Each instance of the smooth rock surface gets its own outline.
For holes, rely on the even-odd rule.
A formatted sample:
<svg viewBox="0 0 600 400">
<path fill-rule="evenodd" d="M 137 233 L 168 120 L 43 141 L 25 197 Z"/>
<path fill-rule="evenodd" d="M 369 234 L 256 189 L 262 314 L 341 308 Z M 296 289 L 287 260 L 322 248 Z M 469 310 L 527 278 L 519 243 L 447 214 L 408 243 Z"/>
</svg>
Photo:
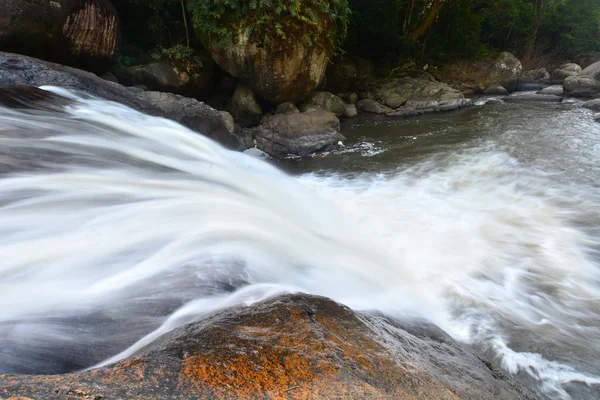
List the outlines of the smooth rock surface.
<svg viewBox="0 0 600 400">
<path fill-rule="evenodd" d="M 508 91 L 502 86 L 498 84 L 491 84 L 485 89 L 483 93 L 487 95 L 508 95 Z"/>
<path fill-rule="evenodd" d="M 593 110 L 594 111 L 600 111 L 600 99 L 594 99 L 584 102 L 582 105 L 582 107 Z"/>
<path fill-rule="evenodd" d="M 291 294 L 263 301 L 247 307 L 241 306 L 212 314 L 197 322 L 176 329 L 162 336 L 126 360 L 98 369 L 65 375 L 43 376 L 14 376 L 0 375 L 0 396 L 10 398 L 63 399 L 81 398 L 94 399 L 328 399 L 403 399 L 424 400 L 485 399 L 535 399 L 533 395 L 516 385 L 490 364 L 484 362 L 468 347 L 458 344 L 436 326 L 421 320 L 404 321 L 394 320 L 379 315 L 359 314 L 326 298 L 302 294 Z"/>
<path fill-rule="evenodd" d="M 255 95 L 247 85 L 239 83 L 230 101 L 229 110 L 236 123 L 242 127 L 246 127 L 255 126 L 259 124 L 263 112 L 261 107 L 257 100 Z"/>
<path fill-rule="evenodd" d="M 517 84 L 522 72 L 522 66 L 520 61 L 512 54 L 508 52 L 501 52 L 490 69 L 488 76 L 485 80 L 486 86 L 493 84 L 498 84 L 504 87 L 509 92 L 513 92 L 517 90 Z"/>
<path fill-rule="evenodd" d="M 536 94 L 525 94 L 521 95 L 517 95 L 506 97 L 503 101 L 513 103 L 538 102 L 562 102 L 563 98 L 559 96 L 554 95 Z"/>
<path fill-rule="evenodd" d="M 539 82 L 538 82 L 532 78 L 528 77 L 520 77 L 517 84 L 517 91 L 533 91 L 540 90 L 546 87 L 547 85 L 543 83 Z"/>
<path fill-rule="evenodd" d="M 246 130 L 247 134 L 251 135 L 258 148 L 277 158 L 282 158 L 290 155 L 304 157 L 316 152 L 326 150 L 336 145 L 340 141 L 345 139 L 340 133 L 340 123 L 337 117 L 331 112 L 321 110 L 301 113 L 277 114 L 264 118 L 261 125 L 255 128 Z"/>
<path fill-rule="evenodd" d="M 561 85 L 554 85 L 547 87 L 535 93 L 539 94 L 552 95 L 562 96 L 564 93 L 563 86 Z"/>
<path fill-rule="evenodd" d="M 244 147 L 240 138 L 231 132 L 221 114 L 216 110 L 197 100 L 163 92 L 149 92 L 139 91 L 134 93 L 127 88 L 119 84 L 107 81 L 91 73 L 25 56 L 8 53 L 0 52 L 0 86 L 26 85 L 37 86 L 47 85 L 64 87 L 81 90 L 93 95 L 109 100 L 118 102 L 137 110 L 153 115 L 168 118 L 176 121 L 211 138 L 232 149 L 240 149 Z"/>
<path fill-rule="evenodd" d="M 576 75 L 567 78 L 564 82 L 564 88 L 565 94 L 577 97 L 586 97 L 595 98 L 600 97 L 600 62 L 592 64 Z"/>
<path fill-rule="evenodd" d="M 338 117 L 344 115 L 346 110 L 346 104 L 340 97 L 328 92 L 314 92 L 304 101 L 303 101 L 299 108 L 301 112 L 316 111 L 322 110 L 332 112 Z"/>
</svg>

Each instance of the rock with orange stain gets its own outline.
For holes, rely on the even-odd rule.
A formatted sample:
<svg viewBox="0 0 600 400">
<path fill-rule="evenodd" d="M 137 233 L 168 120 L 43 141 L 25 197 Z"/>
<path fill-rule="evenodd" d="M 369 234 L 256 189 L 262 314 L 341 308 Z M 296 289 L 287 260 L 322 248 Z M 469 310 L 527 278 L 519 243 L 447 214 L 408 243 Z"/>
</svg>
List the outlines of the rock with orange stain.
<svg viewBox="0 0 600 400">
<path fill-rule="evenodd" d="M 67 399 L 389 399 L 534 399 L 532 395 L 515 385 L 493 368 L 483 362 L 468 348 L 458 344 L 438 328 L 422 321 L 410 323 L 394 321 L 382 316 L 357 313 L 344 306 L 322 297 L 295 293 L 248 306 L 225 310 L 166 334 L 128 359 L 103 368 L 74 374 L 51 376 L 0 376 L 0 398 Z"/>
</svg>

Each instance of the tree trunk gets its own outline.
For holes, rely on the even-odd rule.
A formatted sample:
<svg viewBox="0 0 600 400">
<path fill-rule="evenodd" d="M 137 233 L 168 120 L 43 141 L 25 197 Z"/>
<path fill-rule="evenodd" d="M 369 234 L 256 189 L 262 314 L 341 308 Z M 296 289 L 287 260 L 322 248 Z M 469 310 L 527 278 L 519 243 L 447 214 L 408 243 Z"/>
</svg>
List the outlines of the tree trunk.
<svg viewBox="0 0 600 400">
<path fill-rule="evenodd" d="M 185 0 L 181 0 L 180 2 L 181 2 L 182 13 L 185 30 L 186 36 L 186 41 L 187 47 L 190 47 L 190 39 L 187 21 L 185 6 Z"/>
</svg>

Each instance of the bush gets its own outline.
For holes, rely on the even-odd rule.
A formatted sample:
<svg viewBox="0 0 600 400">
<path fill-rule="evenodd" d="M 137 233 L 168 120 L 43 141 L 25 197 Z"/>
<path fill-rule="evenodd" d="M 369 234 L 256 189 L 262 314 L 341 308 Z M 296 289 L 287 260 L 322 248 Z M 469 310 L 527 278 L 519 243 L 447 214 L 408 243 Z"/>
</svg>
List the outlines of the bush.
<svg viewBox="0 0 600 400">
<path fill-rule="evenodd" d="M 308 46 L 322 46 L 332 49 L 337 47 L 345 37 L 350 10 L 347 0 L 217 0 L 210 1 L 201 0 L 188 0 L 188 7 L 192 12 L 195 28 L 201 37 L 209 39 L 214 46 L 225 46 L 233 44 L 233 37 L 240 29 L 244 29 L 249 38 L 260 45 L 266 47 L 272 47 L 278 42 L 285 48 L 287 42 L 301 40 Z"/>
<path fill-rule="evenodd" d="M 152 54 L 153 59 L 167 62 L 178 69 L 187 72 L 190 76 L 198 72 L 203 66 L 201 58 L 196 54 L 195 49 L 179 44 L 168 48 L 158 47 Z"/>
</svg>

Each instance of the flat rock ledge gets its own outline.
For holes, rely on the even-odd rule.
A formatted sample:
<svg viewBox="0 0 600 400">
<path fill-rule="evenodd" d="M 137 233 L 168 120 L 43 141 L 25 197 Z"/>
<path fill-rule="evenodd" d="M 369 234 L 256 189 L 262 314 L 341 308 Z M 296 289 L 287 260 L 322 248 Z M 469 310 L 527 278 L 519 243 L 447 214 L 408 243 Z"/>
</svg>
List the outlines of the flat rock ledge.
<svg viewBox="0 0 600 400">
<path fill-rule="evenodd" d="M 292 294 L 269 299 L 250 306 L 228 309 L 211 315 L 198 322 L 178 328 L 164 335 L 129 358 L 106 367 L 72 374 L 48 376 L 16 376 L 0 375 L 0 399 L 6 399 L 247 399 L 535 399 L 533 395 L 515 384 L 488 363 L 481 360 L 469 347 L 459 344 L 438 328 L 425 321 L 400 322 L 378 315 L 357 313 L 327 298 L 303 294 Z"/>
</svg>

